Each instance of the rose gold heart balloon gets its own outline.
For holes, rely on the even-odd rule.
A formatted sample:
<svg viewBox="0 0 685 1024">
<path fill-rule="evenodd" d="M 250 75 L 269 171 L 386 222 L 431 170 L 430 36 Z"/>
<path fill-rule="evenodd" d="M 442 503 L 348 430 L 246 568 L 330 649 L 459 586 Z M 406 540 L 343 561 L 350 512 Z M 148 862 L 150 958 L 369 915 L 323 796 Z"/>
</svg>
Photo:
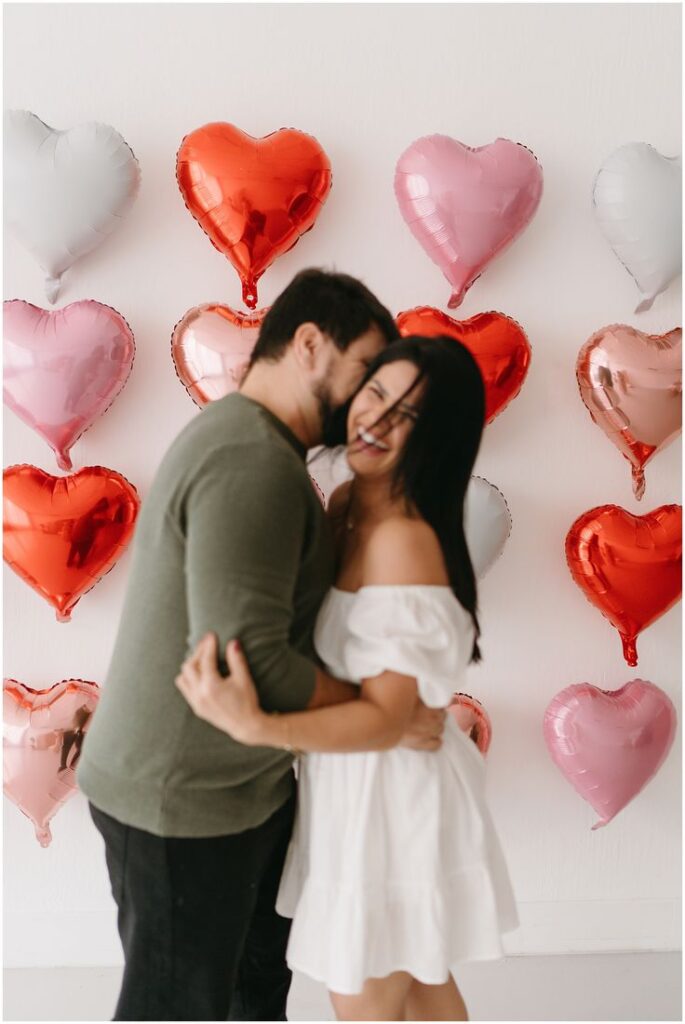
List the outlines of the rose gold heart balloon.
<svg viewBox="0 0 685 1024">
<path fill-rule="evenodd" d="M 546 709 L 543 726 L 544 738 L 552 759 L 569 782 L 601 817 L 592 830 L 603 827 L 642 790 L 661 767 L 673 743 L 677 720 L 675 707 L 666 693 L 651 682 L 637 679 L 614 691 L 601 690 L 588 683 L 574 684 L 557 694 Z"/>
<path fill-rule="evenodd" d="M 471 738 L 481 752 L 485 756 L 490 746 L 492 729 L 490 719 L 481 702 L 465 693 L 455 693 L 449 706 L 448 711 L 462 732 Z"/>
<path fill-rule="evenodd" d="M 264 318 L 268 310 L 264 309 L 251 314 L 244 314 L 224 305 L 210 303 L 191 308 L 175 327 L 172 336 L 172 355 L 179 378 L 195 403 L 201 407 L 238 389 L 247 367 Z"/>
<path fill-rule="evenodd" d="M 648 335 L 626 324 L 614 324 L 597 331 L 580 350 L 576 370 L 581 397 L 593 419 L 631 464 L 634 495 L 640 501 L 645 491 L 644 468 L 649 461 L 675 438 L 681 430 L 682 416 L 682 329 L 678 328 L 662 335 Z"/>
<path fill-rule="evenodd" d="M 75 679 L 64 680 L 46 689 L 35 690 L 13 679 L 4 679 L 4 792 L 34 824 L 37 839 L 44 848 L 52 839 L 49 824 L 52 817 L 77 790 L 75 771 L 83 740 L 99 698 L 99 689 L 96 683 Z"/>
</svg>

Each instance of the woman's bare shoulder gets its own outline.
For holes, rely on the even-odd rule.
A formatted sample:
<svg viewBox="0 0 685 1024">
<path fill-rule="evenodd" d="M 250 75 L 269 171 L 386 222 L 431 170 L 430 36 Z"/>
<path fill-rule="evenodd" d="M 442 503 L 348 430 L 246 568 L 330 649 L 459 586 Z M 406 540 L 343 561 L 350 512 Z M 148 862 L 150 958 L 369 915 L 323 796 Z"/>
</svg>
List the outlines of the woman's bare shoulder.
<svg viewBox="0 0 685 1024">
<path fill-rule="evenodd" d="M 364 551 L 363 573 L 364 585 L 450 585 L 439 540 L 433 529 L 424 520 L 394 515 L 377 525 L 370 536 Z"/>
<path fill-rule="evenodd" d="M 326 510 L 329 517 L 334 518 L 338 516 L 346 509 L 349 502 L 351 481 L 345 481 L 334 489 L 330 496 Z"/>
</svg>

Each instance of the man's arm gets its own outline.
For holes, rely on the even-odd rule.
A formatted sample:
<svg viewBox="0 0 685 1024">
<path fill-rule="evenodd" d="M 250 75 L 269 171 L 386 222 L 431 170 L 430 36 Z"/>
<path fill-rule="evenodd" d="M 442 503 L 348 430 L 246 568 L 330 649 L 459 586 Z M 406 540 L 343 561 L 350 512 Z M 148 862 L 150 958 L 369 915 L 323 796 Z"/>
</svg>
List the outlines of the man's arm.
<svg viewBox="0 0 685 1024">
<path fill-rule="evenodd" d="M 189 650 L 210 630 L 218 635 L 221 651 L 229 639 L 239 636 L 249 660 L 262 705 L 271 710 L 292 711 L 305 709 L 311 700 L 331 695 L 331 686 L 316 686 L 317 667 L 290 644 L 294 593 L 305 549 L 309 508 L 306 479 L 298 475 L 287 454 L 259 444 L 221 447 L 207 456 L 185 495 L 182 512 L 186 539 L 186 588 L 189 623 Z"/>
</svg>

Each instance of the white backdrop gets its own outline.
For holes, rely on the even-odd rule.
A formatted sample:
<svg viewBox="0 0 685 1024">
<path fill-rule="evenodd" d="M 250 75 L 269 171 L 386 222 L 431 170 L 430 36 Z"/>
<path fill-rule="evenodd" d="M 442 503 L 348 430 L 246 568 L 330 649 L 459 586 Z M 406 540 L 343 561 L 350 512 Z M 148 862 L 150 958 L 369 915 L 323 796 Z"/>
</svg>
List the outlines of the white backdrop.
<svg viewBox="0 0 685 1024">
<path fill-rule="evenodd" d="M 673 5 L 80 5 L 10 5 L 5 8 L 5 106 L 32 110 L 53 127 L 66 128 L 89 118 L 113 124 L 131 145 L 142 166 L 142 192 L 121 230 L 68 275 L 60 304 L 89 297 L 114 306 L 127 318 L 136 336 L 137 356 L 131 380 L 113 407 L 74 449 L 75 466 L 102 464 L 122 472 L 145 496 L 161 454 L 196 410 L 176 377 L 170 356 L 170 331 L 189 306 L 218 299 L 241 308 L 237 275 L 187 213 L 174 180 L 175 154 L 184 133 L 212 120 L 229 120 L 256 137 L 290 125 L 317 136 L 333 163 L 334 187 L 314 230 L 262 277 L 259 305 L 268 305 L 300 267 L 322 264 L 359 275 L 396 312 L 422 303 L 445 308 L 450 288 L 413 239 L 396 209 L 392 186 L 394 165 L 403 148 L 420 135 L 441 131 L 476 146 L 502 135 L 530 146 L 545 168 L 545 190 L 539 212 L 525 234 L 471 289 L 459 315 L 496 309 L 521 322 L 534 348 L 530 373 L 519 398 L 488 428 L 475 470 L 503 490 L 515 522 L 507 548 L 481 588 L 484 664 L 470 673 L 469 690 L 486 704 L 495 728 L 488 769 L 491 800 L 521 906 L 522 929 L 507 940 L 512 953 L 677 948 L 680 850 L 679 741 L 653 784 L 607 828 L 591 833 L 595 816 L 554 769 L 542 741 L 541 720 L 546 704 L 561 687 L 584 680 L 612 689 L 639 675 L 665 688 L 679 708 L 679 607 L 639 638 L 640 668 L 631 671 L 622 660 L 618 635 L 578 591 L 565 566 L 563 538 L 577 514 L 611 501 L 638 513 L 680 499 L 680 451 L 676 443 L 647 469 L 647 495 L 640 506 L 633 499 L 628 465 L 591 421 L 578 396 L 573 367 L 579 347 L 597 328 L 626 321 L 656 334 L 681 323 L 677 285 L 638 318 L 632 315 L 639 292 L 595 227 L 591 209 L 591 182 L 604 157 L 626 141 L 647 141 L 668 156 L 680 152 L 680 9 Z M 120 955 L 100 842 L 80 795 L 53 820 L 53 846 L 43 851 L 17 808 L 5 801 L 5 953 L 8 966 L 118 963 Z M 129 567 L 127 556 L 76 609 L 71 625 L 57 625 L 51 608 L 8 571 L 5 575 L 5 673 L 40 688 L 69 675 L 100 681 L 106 672 Z M 5 250 L 4 296 L 45 305 L 39 267 L 9 238 Z M 28 461 L 56 473 L 50 450 L 10 413 L 6 414 L 4 465 Z"/>
</svg>

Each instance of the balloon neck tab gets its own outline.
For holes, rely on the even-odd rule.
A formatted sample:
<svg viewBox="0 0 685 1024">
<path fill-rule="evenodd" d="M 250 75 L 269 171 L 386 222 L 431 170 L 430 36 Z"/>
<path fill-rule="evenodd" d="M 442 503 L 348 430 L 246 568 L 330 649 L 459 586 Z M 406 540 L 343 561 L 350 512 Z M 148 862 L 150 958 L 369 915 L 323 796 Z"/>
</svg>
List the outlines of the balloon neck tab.
<svg viewBox="0 0 685 1024">
<path fill-rule="evenodd" d="M 591 831 L 595 831 L 604 827 L 609 823 L 609 819 L 605 819 L 597 822 L 591 827 Z"/>
<path fill-rule="evenodd" d="M 632 468 L 632 474 L 633 492 L 637 501 L 641 500 L 644 495 L 646 484 L 644 470 L 641 468 L 634 466 Z"/>
<path fill-rule="evenodd" d="M 48 826 L 43 827 L 35 826 L 35 832 L 37 840 L 42 848 L 47 848 L 50 844 L 52 840 L 51 832 Z"/>
<path fill-rule="evenodd" d="M 621 633 L 621 638 L 623 650 L 623 655 L 625 660 L 629 666 L 633 667 L 637 666 L 638 662 L 636 644 L 637 635 L 628 635 Z"/>
<path fill-rule="evenodd" d="M 66 611 L 57 610 L 56 615 L 57 621 L 61 623 L 66 623 L 71 621 L 71 614 L 70 610 Z"/>
<path fill-rule="evenodd" d="M 69 471 L 73 470 L 73 464 L 69 454 L 68 450 L 60 450 L 56 452 L 58 468 L 64 471 Z"/>
<path fill-rule="evenodd" d="M 55 303 L 59 295 L 62 281 L 62 276 L 61 274 L 54 277 L 50 276 L 46 277 L 45 286 L 46 297 L 51 304 Z"/>
<path fill-rule="evenodd" d="M 456 309 L 461 305 L 466 291 L 462 290 L 457 292 L 453 292 L 450 296 L 447 305 L 449 309 Z"/>
<path fill-rule="evenodd" d="M 243 282 L 242 295 L 244 304 L 251 310 L 255 310 L 257 305 L 258 299 L 256 283 L 252 281 Z"/>
<path fill-rule="evenodd" d="M 657 296 L 655 294 L 646 297 L 639 303 L 635 309 L 636 314 L 644 312 L 650 310 Z"/>
</svg>

